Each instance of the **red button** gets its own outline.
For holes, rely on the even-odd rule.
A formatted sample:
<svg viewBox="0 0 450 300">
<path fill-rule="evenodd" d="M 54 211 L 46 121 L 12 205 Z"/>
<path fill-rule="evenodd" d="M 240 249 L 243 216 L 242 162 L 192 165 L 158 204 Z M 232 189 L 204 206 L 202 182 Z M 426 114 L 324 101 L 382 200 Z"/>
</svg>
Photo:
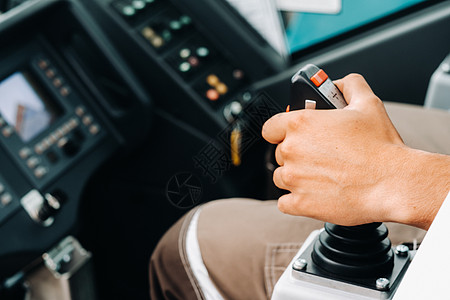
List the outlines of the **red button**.
<svg viewBox="0 0 450 300">
<path fill-rule="evenodd" d="M 328 76 L 322 69 L 320 70 L 309 79 L 318 87 L 324 82 L 328 79 Z"/>
<path fill-rule="evenodd" d="M 220 95 L 218 91 L 214 89 L 209 89 L 206 93 L 206 97 L 211 101 L 217 101 L 219 99 Z"/>
</svg>

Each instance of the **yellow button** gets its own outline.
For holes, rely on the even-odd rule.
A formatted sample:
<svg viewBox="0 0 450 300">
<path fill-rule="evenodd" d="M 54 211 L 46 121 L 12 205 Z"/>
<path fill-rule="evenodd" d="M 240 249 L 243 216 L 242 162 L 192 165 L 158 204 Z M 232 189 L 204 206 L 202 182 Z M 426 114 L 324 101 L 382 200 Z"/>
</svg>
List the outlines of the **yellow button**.
<svg viewBox="0 0 450 300">
<path fill-rule="evenodd" d="M 223 95 L 227 93 L 228 91 L 228 86 L 223 83 L 219 83 L 216 87 L 216 89 L 220 95 Z"/>
<path fill-rule="evenodd" d="M 155 32 L 152 28 L 148 27 L 144 27 L 146 28 L 143 28 L 141 32 L 144 37 L 150 40 L 151 39 L 155 36 Z"/>
<path fill-rule="evenodd" d="M 206 80 L 209 85 L 213 87 L 216 87 L 220 82 L 219 78 L 214 74 L 210 74 L 207 78 Z"/>
<path fill-rule="evenodd" d="M 156 36 L 151 39 L 151 43 L 155 48 L 159 48 L 164 45 L 164 41 L 160 36 Z"/>
</svg>

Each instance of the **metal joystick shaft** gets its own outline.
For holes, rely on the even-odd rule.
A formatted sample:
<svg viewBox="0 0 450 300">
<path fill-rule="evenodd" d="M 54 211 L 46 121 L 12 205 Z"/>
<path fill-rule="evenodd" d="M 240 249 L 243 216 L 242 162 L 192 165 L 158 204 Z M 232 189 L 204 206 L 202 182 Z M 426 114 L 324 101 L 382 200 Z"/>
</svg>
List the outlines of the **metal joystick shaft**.
<svg viewBox="0 0 450 300">
<path fill-rule="evenodd" d="M 343 278 L 358 278 L 383 277 L 389 275 L 392 271 L 394 264 L 394 255 L 388 235 L 388 231 L 385 225 L 381 223 L 374 223 L 349 227 L 336 225 L 329 223 L 325 223 L 325 230 L 321 232 L 314 244 L 313 250 L 311 255 L 313 263 L 322 271 L 331 275 Z"/>
</svg>

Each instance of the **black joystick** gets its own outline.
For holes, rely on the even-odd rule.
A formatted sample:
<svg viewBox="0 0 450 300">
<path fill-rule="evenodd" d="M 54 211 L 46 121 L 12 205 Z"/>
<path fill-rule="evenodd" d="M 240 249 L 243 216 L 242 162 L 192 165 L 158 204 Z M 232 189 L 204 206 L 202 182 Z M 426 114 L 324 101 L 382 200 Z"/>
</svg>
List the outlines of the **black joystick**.
<svg viewBox="0 0 450 300">
<path fill-rule="evenodd" d="M 408 250 L 403 245 L 397 246 L 395 254 L 388 236 L 388 231 L 385 225 L 381 223 L 374 223 L 347 227 L 326 223 L 323 230 L 306 248 L 295 261 L 292 266 L 297 278 L 317 284 L 344 290 L 348 289 L 348 284 L 379 292 L 386 292 L 391 295 L 398 285 L 410 262 L 410 256 Z"/>
<path fill-rule="evenodd" d="M 335 288 L 341 288 L 348 291 L 348 284 L 383 292 L 387 291 L 391 292 L 397 285 L 410 262 L 410 258 L 407 251 L 393 253 L 386 226 L 381 223 L 374 223 L 348 227 L 326 223 L 324 229 L 296 260 L 292 267 L 296 273 L 295 276 L 308 282 Z M 344 108 L 347 104 L 342 94 L 329 78 L 327 74 L 316 66 L 309 64 L 302 68 L 292 77 L 290 109 L 337 109 Z M 379 298 L 379 294 L 374 294 Z"/>
<path fill-rule="evenodd" d="M 314 263 L 322 272 L 332 275 L 344 278 L 353 278 L 384 277 L 392 272 L 394 261 L 394 254 L 391 248 L 391 243 L 388 237 L 388 231 L 385 225 L 379 223 L 375 223 L 349 227 L 325 223 L 325 230 L 321 232 L 315 243 L 311 256 Z"/>
</svg>

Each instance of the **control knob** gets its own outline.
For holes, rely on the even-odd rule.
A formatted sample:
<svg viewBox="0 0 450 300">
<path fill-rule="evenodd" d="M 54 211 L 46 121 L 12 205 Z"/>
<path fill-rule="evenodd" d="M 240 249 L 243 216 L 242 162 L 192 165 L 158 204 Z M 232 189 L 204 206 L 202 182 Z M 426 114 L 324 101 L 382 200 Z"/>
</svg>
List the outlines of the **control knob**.
<svg viewBox="0 0 450 300">
<path fill-rule="evenodd" d="M 68 137 L 64 137 L 59 140 L 57 145 L 64 153 L 65 154 L 70 157 L 75 155 L 76 154 L 80 151 L 81 145 L 84 139 L 83 135 L 79 130 L 75 130 L 72 136 Z"/>
<path fill-rule="evenodd" d="M 21 200 L 22 205 L 32 219 L 36 222 L 44 226 L 49 226 L 53 223 L 55 214 L 61 209 L 62 204 L 66 201 L 66 197 L 64 193 L 57 191 L 56 190 L 53 194 L 47 193 L 43 196 L 38 190 L 32 190 L 24 196 Z"/>
</svg>

